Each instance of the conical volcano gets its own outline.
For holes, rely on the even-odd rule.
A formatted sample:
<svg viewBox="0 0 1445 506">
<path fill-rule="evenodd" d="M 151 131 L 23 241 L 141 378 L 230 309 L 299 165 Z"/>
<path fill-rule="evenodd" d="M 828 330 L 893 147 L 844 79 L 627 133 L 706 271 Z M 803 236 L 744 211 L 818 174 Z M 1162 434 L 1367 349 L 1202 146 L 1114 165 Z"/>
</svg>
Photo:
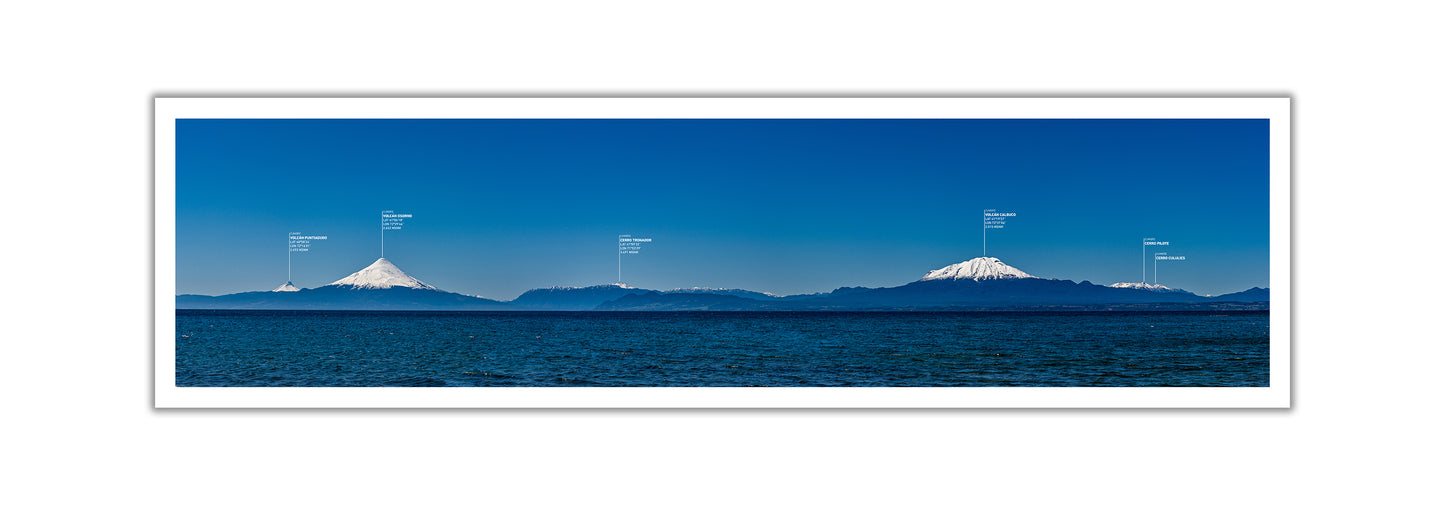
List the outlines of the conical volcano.
<svg viewBox="0 0 1445 506">
<path fill-rule="evenodd" d="M 301 290 L 294 286 L 291 281 L 287 281 L 287 282 L 280 286 L 275 289 L 271 290 L 271 292 L 295 292 Z"/>
<path fill-rule="evenodd" d="M 346 277 L 331 283 L 326 286 L 336 286 L 353 289 L 388 289 L 396 287 L 401 287 L 428 290 L 438 290 L 437 288 L 408 275 L 399 268 L 384 258 L 380 258 L 369 266 Z"/>
<path fill-rule="evenodd" d="M 928 273 L 919 281 L 944 280 L 961 280 L 965 279 L 978 280 L 1009 279 L 1018 279 L 1037 278 L 1004 263 L 1000 259 L 993 257 L 977 257 L 967 261 L 946 266 Z"/>
</svg>

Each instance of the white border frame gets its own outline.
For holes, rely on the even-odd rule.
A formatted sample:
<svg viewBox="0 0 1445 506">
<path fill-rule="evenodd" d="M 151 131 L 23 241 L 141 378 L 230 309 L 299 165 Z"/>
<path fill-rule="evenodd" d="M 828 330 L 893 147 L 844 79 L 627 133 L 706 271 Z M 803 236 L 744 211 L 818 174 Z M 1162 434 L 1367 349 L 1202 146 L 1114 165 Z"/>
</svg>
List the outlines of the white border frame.
<svg viewBox="0 0 1445 506">
<path fill-rule="evenodd" d="M 1291 404 L 1291 103 L 1289 98 L 911 98 L 156 98 L 154 103 L 155 211 L 155 408 L 425 408 L 448 407 L 544 408 L 1130 408 L 1288 408 Z M 456 388 L 279 388 L 175 386 L 175 120 L 185 118 L 849 118 L 1098 118 L 1257 118 L 1270 120 L 1270 386 L 1237 388 L 1159 387 L 1043 387 L 771 388 L 665 387 L 654 388 L 494 387 Z"/>
</svg>

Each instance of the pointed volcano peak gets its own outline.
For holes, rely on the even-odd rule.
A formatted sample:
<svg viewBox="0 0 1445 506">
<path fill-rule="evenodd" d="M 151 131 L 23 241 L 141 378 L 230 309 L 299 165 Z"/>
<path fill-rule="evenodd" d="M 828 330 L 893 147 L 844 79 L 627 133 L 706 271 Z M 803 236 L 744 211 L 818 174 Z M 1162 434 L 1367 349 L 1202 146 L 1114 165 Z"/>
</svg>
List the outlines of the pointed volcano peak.
<svg viewBox="0 0 1445 506">
<path fill-rule="evenodd" d="M 929 272 L 921 281 L 940 280 L 960 280 L 965 279 L 980 280 L 1037 278 L 992 257 L 978 257 L 967 261 L 947 266 Z"/>
<path fill-rule="evenodd" d="M 408 275 L 396 266 L 384 258 L 380 258 L 365 268 L 335 282 L 329 284 L 328 286 L 339 286 L 354 289 L 386 289 L 396 287 L 403 287 L 430 290 L 439 290 L 434 287 Z"/>
<path fill-rule="evenodd" d="M 300 290 L 293 285 L 291 281 L 287 281 L 286 283 L 282 285 L 277 288 L 272 290 L 272 292 L 295 292 Z"/>
</svg>

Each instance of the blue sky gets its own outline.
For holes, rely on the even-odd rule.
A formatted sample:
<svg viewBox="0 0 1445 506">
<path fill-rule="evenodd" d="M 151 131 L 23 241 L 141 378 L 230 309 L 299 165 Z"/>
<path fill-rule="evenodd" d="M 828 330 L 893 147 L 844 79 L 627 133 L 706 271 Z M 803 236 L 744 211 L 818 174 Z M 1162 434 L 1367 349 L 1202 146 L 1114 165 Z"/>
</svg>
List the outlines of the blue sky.
<svg viewBox="0 0 1445 506">
<path fill-rule="evenodd" d="M 828 291 L 841 286 L 895 286 L 916 280 L 932 269 L 982 255 L 983 209 L 1017 212 L 1003 229 L 988 231 L 988 254 L 1036 276 L 1100 283 L 1141 280 L 1141 239 L 1152 236 L 1172 243 L 1149 251 L 1187 256 L 1185 261 L 1160 263 L 1158 282 L 1206 295 L 1268 286 L 1268 122 L 1259 120 L 583 120 L 181 120 L 177 121 L 177 293 L 218 294 L 271 289 L 287 280 L 287 233 L 329 236 L 292 257 L 292 281 L 301 288 L 325 285 L 364 267 L 381 255 L 381 211 L 413 214 L 401 230 L 386 231 L 385 256 L 406 272 L 441 289 L 508 301 L 532 287 L 592 285 L 617 282 L 617 235 L 653 238 L 638 254 L 623 258 L 623 282 L 658 289 L 699 286 L 748 289 L 783 294 Z"/>
</svg>

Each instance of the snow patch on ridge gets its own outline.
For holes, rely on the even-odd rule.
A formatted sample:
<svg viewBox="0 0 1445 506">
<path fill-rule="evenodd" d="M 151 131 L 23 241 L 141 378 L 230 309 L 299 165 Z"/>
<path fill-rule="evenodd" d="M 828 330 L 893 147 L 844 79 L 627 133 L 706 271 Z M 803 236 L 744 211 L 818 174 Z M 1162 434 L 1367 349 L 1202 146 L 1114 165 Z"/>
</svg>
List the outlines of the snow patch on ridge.
<svg viewBox="0 0 1445 506">
<path fill-rule="evenodd" d="M 771 297 L 781 297 L 777 295 L 766 291 L 760 292 L 742 289 L 715 288 L 694 286 L 690 288 L 676 288 L 664 291 L 664 293 L 691 293 L 714 294 L 723 294 L 744 292 L 755 293 L 759 293 Z"/>
<path fill-rule="evenodd" d="M 1109 287 L 1118 288 L 1138 289 L 1156 292 L 1185 292 L 1187 290 L 1171 288 L 1161 284 L 1155 284 L 1131 282 L 1121 282 L 1108 285 Z"/>
<path fill-rule="evenodd" d="M 584 290 L 593 290 L 601 288 L 615 287 L 627 289 L 636 289 L 638 288 L 622 283 L 610 283 L 608 284 L 585 286 L 565 286 L 555 285 L 549 288 L 540 288 L 529 290 L 530 291 L 561 291 Z"/>
<path fill-rule="evenodd" d="M 993 257 L 978 257 L 967 261 L 947 266 L 930 272 L 920 280 L 922 281 L 937 280 L 957 280 L 966 279 L 979 280 L 1036 278 Z"/>
<path fill-rule="evenodd" d="M 328 285 L 347 287 L 354 289 L 386 289 L 396 287 L 403 287 L 430 290 L 439 290 L 432 286 L 408 275 L 384 258 L 380 258 L 369 266 L 359 271 Z"/>
</svg>

